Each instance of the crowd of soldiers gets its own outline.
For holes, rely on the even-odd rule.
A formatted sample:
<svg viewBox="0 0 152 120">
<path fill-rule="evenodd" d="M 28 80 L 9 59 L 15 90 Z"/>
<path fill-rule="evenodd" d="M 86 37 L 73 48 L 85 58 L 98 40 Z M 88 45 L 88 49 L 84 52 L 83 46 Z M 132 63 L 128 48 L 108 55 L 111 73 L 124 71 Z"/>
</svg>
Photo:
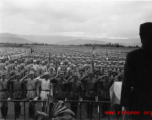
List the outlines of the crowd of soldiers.
<svg viewBox="0 0 152 120">
<path fill-rule="evenodd" d="M 9 51 L 10 49 L 12 53 L 12 48 L 7 48 L 8 50 L 9 57 L 5 58 L 1 58 L 0 65 L 0 99 L 3 100 L 11 100 L 9 99 L 20 100 L 26 98 L 31 101 L 40 99 L 43 100 L 48 100 L 48 94 L 50 95 L 52 100 L 75 100 L 106 101 L 110 101 L 110 95 L 109 90 L 114 81 L 122 81 L 123 77 L 123 70 L 126 53 L 122 51 L 102 50 L 104 51 L 96 50 L 95 52 L 91 50 L 71 48 L 38 48 L 21 50 L 17 50 L 14 54 L 26 53 L 19 56 L 21 57 L 12 59 Z M 3 118 L 7 117 L 8 105 L 6 102 L 1 102 L 1 113 Z M 15 102 L 15 114 L 17 118 L 20 117 L 21 111 L 21 107 L 20 102 Z M 29 117 L 33 118 L 35 113 L 34 109 L 35 105 L 30 101 L 29 108 Z M 87 103 L 87 117 L 92 117 L 93 108 L 93 104 Z M 77 111 L 78 103 L 71 102 L 71 109 L 77 116 Z M 101 107 L 103 117 L 105 117 L 104 111 L 107 111 L 108 105 L 107 103 L 103 103 Z M 45 105 L 43 102 L 42 107 L 42 111 L 45 111 Z M 23 47 L 19 49 L 24 49 Z"/>
</svg>

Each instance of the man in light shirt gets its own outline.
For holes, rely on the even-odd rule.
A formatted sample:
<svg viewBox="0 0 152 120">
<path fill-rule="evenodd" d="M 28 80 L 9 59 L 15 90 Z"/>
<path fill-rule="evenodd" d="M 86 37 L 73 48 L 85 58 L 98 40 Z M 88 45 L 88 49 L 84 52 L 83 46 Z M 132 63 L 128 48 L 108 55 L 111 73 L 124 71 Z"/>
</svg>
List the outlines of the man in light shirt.
<svg viewBox="0 0 152 120">
<path fill-rule="evenodd" d="M 43 100 L 47 100 L 49 95 L 49 98 L 50 96 L 52 100 L 53 98 L 53 86 L 51 82 L 50 81 L 49 77 L 49 73 L 47 72 L 46 71 L 42 77 L 35 78 L 40 82 L 41 91 L 38 87 L 38 97 L 40 97 L 42 101 Z M 43 101 L 42 107 L 42 111 L 45 111 L 45 105 Z"/>
</svg>

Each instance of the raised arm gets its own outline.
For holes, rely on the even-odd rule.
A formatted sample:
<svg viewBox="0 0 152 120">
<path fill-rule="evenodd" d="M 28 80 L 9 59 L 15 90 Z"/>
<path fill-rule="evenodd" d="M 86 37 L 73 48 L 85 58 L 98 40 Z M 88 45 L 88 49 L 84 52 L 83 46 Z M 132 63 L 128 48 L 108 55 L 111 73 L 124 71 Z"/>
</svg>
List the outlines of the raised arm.
<svg viewBox="0 0 152 120">
<path fill-rule="evenodd" d="M 88 75 L 86 75 L 80 79 L 80 81 L 84 81 L 85 79 Z"/>
<path fill-rule="evenodd" d="M 70 76 L 67 80 L 68 83 L 73 77 L 74 76 Z"/>
<path fill-rule="evenodd" d="M 24 82 L 24 81 L 29 75 L 28 73 L 27 75 L 23 77 L 20 81 L 20 82 Z"/>
<path fill-rule="evenodd" d="M 16 77 L 16 75 L 14 75 L 7 80 L 8 81 L 9 81 Z"/>
</svg>

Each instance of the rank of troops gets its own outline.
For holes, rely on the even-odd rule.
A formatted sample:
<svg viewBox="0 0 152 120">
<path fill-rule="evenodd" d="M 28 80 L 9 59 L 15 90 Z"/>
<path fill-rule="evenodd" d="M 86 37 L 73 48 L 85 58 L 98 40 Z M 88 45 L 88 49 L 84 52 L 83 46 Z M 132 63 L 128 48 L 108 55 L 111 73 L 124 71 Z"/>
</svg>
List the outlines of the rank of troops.
<svg viewBox="0 0 152 120">
<path fill-rule="evenodd" d="M 85 51 L 79 52 L 81 51 L 72 50 L 68 49 L 56 50 L 41 49 L 39 48 L 31 53 L 30 55 L 23 56 L 17 59 L 12 60 L 6 59 L 1 59 L 0 64 L 0 100 L 11 100 L 9 99 L 17 100 L 28 99 L 29 101 L 41 99 L 42 100 L 48 100 L 48 94 L 50 94 L 52 100 L 79 100 L 102 101 L 110 101 L 110 96 L 109 89 L 114 81 L 122 81 L 123 77 L 123 69 L 125 57 L 126 53 L 114 51 L 108 52 L 106 51 L 102 53 L 97 53 L 93 56 Z M 8 112 L 8 107 L 9 107 L 7 102 L 1 102 L 0 105 L 2 117 L 5 118 Z M 20 102 L 15 102 L 15 114 L 16 118 L 20 117 L 21 111 L 21 106 Z M 35 103 L 31 102 L 29 104 L 29 117 L 33 118 L 35 114 Z M 94 108 L 93 104 L 87 103 L 87 117 L 92 117 L 93 108 Z M 71 105 L 71 109 L 77 116 L 77 111 L 78 103 L 72 101 Z M 103 117 L 105 117 L 104 111 L 108 111 L 108 104 L 103 102 L 101 109 Z M 45 111 L 45 105 L 43 102 L 41 105 L 43 111 Z"/>
</svg>

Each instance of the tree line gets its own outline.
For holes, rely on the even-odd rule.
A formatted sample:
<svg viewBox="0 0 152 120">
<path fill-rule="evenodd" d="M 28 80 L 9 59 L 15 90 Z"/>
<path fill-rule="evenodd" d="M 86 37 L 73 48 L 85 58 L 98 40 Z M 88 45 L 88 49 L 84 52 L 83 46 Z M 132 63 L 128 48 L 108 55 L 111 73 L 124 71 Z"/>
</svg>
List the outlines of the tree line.
<svg viewBox="0 0 152 120">
<path fill-rule="evenodd" d="M 113 43 L 110 43 L 106 44 L 85 44 L 80 46 L 89 46 L 90 48 L 90 46 L 103 47 L 122 47 L 135 48 L 139 48 L 139 46 L 137 45 L 131 46 L 127 46 L 121 45 L 117 43 L 111 44 Z"/>
<path fill-rule="evenodd" d="M 106 44 L 89 44 L 75 45 L 68 45 L 71 46 L 85 46 L 89 47 L 93 46 L 100 47 L 116 47 L 116 48 L 120 47 L 135 48 L 139 48 L 139 46 L 137 45 L 131 46 L 127 46 L 121 45 L 117 43 L 111 44 L 113 43 L 110 43 Z M 28 45 L 41 45 L 45 46 L 56 45 L 54 44 L 40 43 L 0 43 L 0 46 L 9 47 L 22 47 Z"/>
</svg>

